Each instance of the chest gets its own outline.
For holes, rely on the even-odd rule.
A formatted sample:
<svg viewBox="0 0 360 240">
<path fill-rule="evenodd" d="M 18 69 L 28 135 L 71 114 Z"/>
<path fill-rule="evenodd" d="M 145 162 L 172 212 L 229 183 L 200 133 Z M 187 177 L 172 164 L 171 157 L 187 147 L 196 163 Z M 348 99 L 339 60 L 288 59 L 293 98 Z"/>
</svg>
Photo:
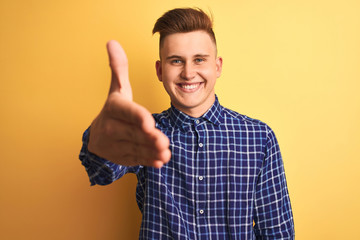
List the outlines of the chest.
<svg viewBox="0 0 360 240">
<path fill-rule="evenodd" d="M 189 126 L 185 131 L 174 129 L 164 132 L 169 138 L 171 143 L 170 146 L 172 154 L 172 158 L 162 171 L 164 180 L 173 182 L 177 180 L 179 184 L 200 184 L 204 183 L 208 186 L 216 187 L 220 184 L 231 184 L 247 186 L 255 184 L 258 175 L 261 169 L 265 155 L 265 140 L 257 129 L 246 126 L 234 126 L 228 125 L 216 126 L 208 124 L 202 124 L 197 126 Z"/>
</svg>

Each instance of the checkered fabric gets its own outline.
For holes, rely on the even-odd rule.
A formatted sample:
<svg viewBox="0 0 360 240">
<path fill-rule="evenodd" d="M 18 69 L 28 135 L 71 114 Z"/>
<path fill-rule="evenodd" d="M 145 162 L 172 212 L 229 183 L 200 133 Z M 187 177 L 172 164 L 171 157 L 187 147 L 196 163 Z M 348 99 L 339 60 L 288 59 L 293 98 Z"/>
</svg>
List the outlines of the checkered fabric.
<svg viewBox="0 0 360 240">
<path fill-rule="evenodd" d="M 294 239 L 294 224 L 282 159 L 276 138 L 272 130 L 262 122 L 237 113 L 221 106 L 216 96 L 216 101 L 210 109 L 200 118 L 193 118 L 177 110 L 173 106 L 160 114 L 154 114 L 156 125 L 170 140 L 170 146 L 172 154 L 171 161 L 159 169 L 141 166 L 131 167 L 117 165 L 99 157 L 87 151 L 87 145 L 89 130 L 85 131 L 83 138 L 83 147 L 80 154 L 80 158 L 88 173 L 92 185 L 97 184 L 103 185 L 108 184 L 118 179 L 127 173 L 136 173 L 138 180 L 136 195 L 137 202 L 143 217 L 140 231 L 139 239 L 215 239 L 221 240 L 232 239 Z"/>
</svg>

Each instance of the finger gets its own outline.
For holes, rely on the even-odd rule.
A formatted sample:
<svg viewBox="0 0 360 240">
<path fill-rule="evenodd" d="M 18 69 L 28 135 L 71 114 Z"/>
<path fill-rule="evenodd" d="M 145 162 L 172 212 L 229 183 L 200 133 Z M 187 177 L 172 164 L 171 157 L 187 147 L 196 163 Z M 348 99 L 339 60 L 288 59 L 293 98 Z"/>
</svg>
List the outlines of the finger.
<svg viewBox="0 0 360 240">
<path fill-rule="evenodd" d="M 118 164 L 122 165 L 131 166 L 141 165 L 148 166 L 152 166 L 154 162 L 160 162 L 163 164 L 167 163 L 170 159 L 170 150 L 168 149 L 161 151 L 155 151 L 154 149 L 144 145 L 136 144 L 130 142 L 122 141 L 107 146 L 108 149 L 106 158 L 111 161 Z"/>
<path fill-rule="evenodd" d="M 156 130 L 152 133 L 150 134 L 153 134 L 151 140 L 153 143 L 154 148 L 161 151 L 168 150 L 169 150 L 170 144 L 169 138 L 163 133 L 158 129 L 154 129 Z M 166 158 L 171 156 L 171 153 L 170 155 L 165 157 Z M 170 154 L 170 151 L 169 152 Z"/>
<path fill-rule="evenodd" d="M 154 160 L 156 161 L 152 161 L 150 162 L 146 165 L 143 166 L 148 166 L 156 168 L 158 168 L 158 169 L 162 167 L 162 166 L 167 163 L 165 163 L 162 161 Z"/>
<path fill-rule="evenodd" d="M 108 98 L 104 111 L 107 111 L 108 116 L 115 119 L 123 121 L 136 126 L 140 128 L 146 132 L 151 132 L 155 127 L 155 122 L 153 117 L 151 113 L 144 107 L 134 102 L 130 101 L 120 94 L 113 93 Z"/>
<path fill-rule="evenodd" d="M 133 142 L 134 144 L 138 144 L 145 145 L 152 148 L 156 150 L 161 150 L 169 148 L 169 139 L 159 130 L 154 127 L 146 133 L 143 129 L 132 124 L 115 119 L 110 119 L 107 123 L 106 133 L 107 137 L 113 141 L 120 141 Z"/>
<path fill-rule="evenodd" d="M 109 62 L 112 73 L 110 89 L 109 93 L 116 92 L 122 93 L 124 95 L 130 100 L 132 100 L 132 93 L 131 86 L 129 81 L 128 68 L 128 61 L 125 52 L 121 46 L 118 42 L 114 40 L 110 40 L 107 44 L 107 49 L 109 58 Z"/>
</svg>

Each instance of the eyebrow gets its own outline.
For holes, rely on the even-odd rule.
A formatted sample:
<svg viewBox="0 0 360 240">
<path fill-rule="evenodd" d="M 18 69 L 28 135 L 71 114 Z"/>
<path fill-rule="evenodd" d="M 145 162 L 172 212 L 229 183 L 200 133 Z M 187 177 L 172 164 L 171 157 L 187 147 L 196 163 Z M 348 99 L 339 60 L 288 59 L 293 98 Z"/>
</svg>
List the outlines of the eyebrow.
<svg viewBox="0 0 360 240">
<path fill-rule="evenodd" d="M 210 57 L 210 55 L 208 54 L 197 54 L 193 57 L 202 57 L 203 58 Z"/>
<path fill-rule="evenodd" d="M 166 56 L 166 60 L 176 59 L 180 59 L 184 58 L 178 55 L 172 55 L 167 57 Z M 193 56 L 196 58 L 200 57 L 204 58 L 209 57 L 211 56 L 208 54 L 197 54 Z"/>
<path fill-rule="evenodd" d="M 165 60 L 178 59 L 183 57 L 176 55 L 172 55 L 165 58 L 167 59 Z"/>
</svg>

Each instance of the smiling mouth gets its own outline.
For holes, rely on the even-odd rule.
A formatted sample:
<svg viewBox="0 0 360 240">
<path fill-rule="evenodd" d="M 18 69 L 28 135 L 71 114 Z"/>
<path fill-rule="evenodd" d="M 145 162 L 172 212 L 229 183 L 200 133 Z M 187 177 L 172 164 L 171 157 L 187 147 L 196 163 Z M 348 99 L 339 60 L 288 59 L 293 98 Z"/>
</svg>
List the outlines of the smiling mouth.
<svg viewBox="0 0 360 240">
<path fill-rule="evenodd" d="M 202 83 L 194 83 L 192 84 L 177 84 L 183 91 L 188 92 L 192 92 L 192 91 L 197 89 L 201 84 Z"/>
<path fill-rule="evenodd" d="M 181 85 L 182 88 L 187 89 L 195 89 L 199 84 L 198 82 L 197 84 L 185 85 Z"/>
</svg>

